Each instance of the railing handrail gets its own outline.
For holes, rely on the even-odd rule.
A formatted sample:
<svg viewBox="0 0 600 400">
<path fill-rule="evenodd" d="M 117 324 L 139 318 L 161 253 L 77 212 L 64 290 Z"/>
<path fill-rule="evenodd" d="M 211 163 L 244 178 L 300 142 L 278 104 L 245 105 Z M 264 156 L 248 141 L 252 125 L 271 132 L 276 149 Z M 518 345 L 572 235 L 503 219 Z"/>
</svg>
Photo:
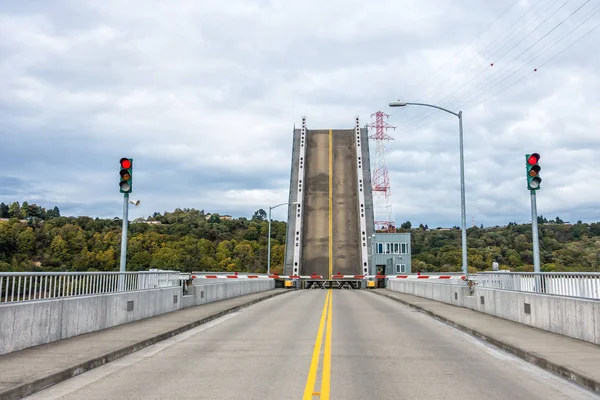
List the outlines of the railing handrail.
<svg viewBox="0 0 600 400">
<path fill-rule="evenodd" d="M 479 274 L 474 278 L 478 287 L 506 290 L 529 293 L 536 293 L 557 296 L 564 296 L 574 298 L 600 300 L 600 273 L 576 272 L 578 273 L 558 272 L 543 272 L 538 273 L 530 272 L 500 272 L 495 271 Z"/>
<path fill-rule="evenodd" d="M 509 271 L 505 272 L 497 271 L 482 271 L 475 274 L 477 275 L 527 275 L 534 276 L 538 275 L 543 276 L 549 276 L 553 275 L 558 276 L 591 276 L 600 277 L 600 272 L 538 272 L 540 273 L 532 272 L 527 272 Z"/>
<path fill-rule="evenodd" d="M 93 295 L 99 295 L 123 292 L 155 289 L 169 287 L 184 287 L 183 281 L 190 279 L 190 274 L 174 271 L 156 270 L 158 271 L 131 271 L 127 272 L 113 271 L 95 271 L 83 272 L 79 271 L 59 272 L 0 272 L 0 305 L 17 302 L 47 300 L 61 298 L 68 298 Z"/>
<path fill-rule="evenodd" d="M 180 274 L 191 275 L 188 273 L 184 273 L 180 271 L 128 271 L 124 272 L 114 271 L 79 271 L 57 272 L 0 272 L 0 276 L 51 276 L 84 275 L 134 275 L 157 274 L 173 274 L 175 273 Z"/>
</svg>

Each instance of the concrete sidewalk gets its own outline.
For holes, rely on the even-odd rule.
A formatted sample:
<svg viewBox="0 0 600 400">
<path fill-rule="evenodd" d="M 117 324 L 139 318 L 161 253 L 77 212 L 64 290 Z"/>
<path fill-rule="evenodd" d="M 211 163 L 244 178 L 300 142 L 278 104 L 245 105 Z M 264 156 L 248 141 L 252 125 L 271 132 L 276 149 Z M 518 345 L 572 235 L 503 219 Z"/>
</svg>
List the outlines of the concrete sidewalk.
<svg viewBox="0 0 600 400">
<path fill-rule="evenodd" d="M 417 309 L 439 320 L 458 329 L 490 343 L 533 364 L 571 380 L 600 394 L 600 346 L 539 329 L 482 313 L 469 309 L 455 306 L 416 296 L 397 292 L 386 289 L 377 289 L 373 292 Z"/>
<path fill-rule="evenodd" d="M 286 289 L 276 289 L 263 292 L 255 293 L 180 310 L 98 331 L 51 343 L 26 349 L 0 356 L 0 400 L 10 400 L 19 399 L 77 375 L 122 357 L 222 316 L 253 304 L 290 291 Z"/>
</svg>

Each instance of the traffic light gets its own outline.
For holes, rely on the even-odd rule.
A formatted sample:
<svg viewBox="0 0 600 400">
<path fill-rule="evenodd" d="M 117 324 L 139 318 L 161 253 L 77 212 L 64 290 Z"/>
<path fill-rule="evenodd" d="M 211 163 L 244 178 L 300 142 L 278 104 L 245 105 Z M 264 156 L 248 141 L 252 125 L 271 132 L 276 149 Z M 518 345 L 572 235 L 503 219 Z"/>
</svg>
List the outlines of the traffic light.
<svg viewBox="0 0 600 400">
<path fill-rule="evenodd" d="M 539 176 L 541 168 L 539 165 L 540 154 L 536 153 L 531 154 L 526 154 L 526 160 L 527 182 L 528 190 L 539 190 L 542 180 Z"/>
<path fill-rule="evenodd" d="M 132 174 L 133 160 L 130 158 L 121 158 L 120 163 L 120 185 L 119 183 L 121 193 L 132 193 Z"/>
</svg>

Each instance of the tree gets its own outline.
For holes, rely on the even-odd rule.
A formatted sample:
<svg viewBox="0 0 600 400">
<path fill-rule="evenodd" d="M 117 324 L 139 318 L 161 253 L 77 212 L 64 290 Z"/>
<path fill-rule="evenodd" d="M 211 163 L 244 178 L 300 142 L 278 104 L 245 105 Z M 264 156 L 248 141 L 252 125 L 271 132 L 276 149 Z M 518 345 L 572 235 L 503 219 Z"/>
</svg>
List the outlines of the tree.
<svg viewBox="0 0 600 400">
<path fill-rule="evenodd" d="M 258 209 L 254 214 L 252 218 L 252 220 L 255 220 L 262 221 L 267 219 L 267 213 L 262 209 Z"/>
<path fill-rule="evenodd" d="M 59 235 L 54 238 L 51 243 L 50 248 L 51 254 L 53 258 L 62 263 L 66 263 L 69 259 L 69 255 L 67 247 L 67 244 L 63 238 Z"/>
<path fill-rule="evenodd" d="M 47 218 L 51 219 L 52 218 L 57 218 L 61 217 L 59 208 L 56 205 L 53 209 L 46 212 Z"/>
<path fill-rule="evenodd" d="M 244 238 L 247 240 L 255 241 L 259 239 L 259 235 L 258 230 L 256 226 L 250 226 L 246 231 Z"/>
<path fill-rule="evenodd" d="M 32 228 L 28 228 L 23 231 L 18 235 L 17 240 L 17 248 L 20 253 L 30 256 L 34 254 L 35 248 L 35 236 Z"/>
<path fill-rule="evenodd" d="M 8 207 L 4 202 L 0 203 L 0 218 L 9 218 L 9 205 Z"/>
<path fill-rule="evenodd" d="M 28 217 L 29 215 L 29 203 L 26 201 L 24 201 L 21 206 L 21 215 L 24 217 Z"/>
<path fill-rule="evenodd" d="M 401 229 L 411 229 L 411 225 L 412 226 L 410 221 L 407 221 L 401 224 Z"/>
<path fill-rule="evenodd" d="M 13 202 L 9 207 L 9 218 L 15 218 L 19 219 L 23 218 L 22 211 L 22 210 L 18 202 Z"/>
</svg>

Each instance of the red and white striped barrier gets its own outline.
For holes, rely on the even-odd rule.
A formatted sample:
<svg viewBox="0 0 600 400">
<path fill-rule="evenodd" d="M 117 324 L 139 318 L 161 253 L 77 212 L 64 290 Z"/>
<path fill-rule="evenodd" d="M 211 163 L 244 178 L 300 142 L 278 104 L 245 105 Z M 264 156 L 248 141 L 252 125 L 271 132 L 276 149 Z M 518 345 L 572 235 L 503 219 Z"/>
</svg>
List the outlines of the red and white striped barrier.
<svg viewBox="0 0 600 400">
<path fill-rule="evenodd" d="M 378 275 L 377 278 L 398 279 L 427 279 L 432 280 L 439 279 L 448 280 L 455 279 L 466 280 L 465 276 L 459 275 L 390 275 L 386 276 L 382 275 Z"/>
<path fill-rule="evenodd" d="M 272 276 L 262 275 L 221 275 L 223 274 L 215 275 L 202 275 L 194 274 L 196 275 L 192 275 L 192 279 L 267 279 L 272 278 Z"/>
<path fill-rule="evenodd" d="M 321 275 L 281 275 L 273 274 L 269 275 L 265 274 L 249 274 L 245 275 L 233 274 L 220 274 L 204 275 L 197 274 L 192 275 L 192 279 L 326 279 L 328 278 Z M 418 275 L 414 274 L 408 275 L 345 275 L 337 274 L 332 276 L 332 279 L 428 279 L 432 280 L 439 279 L 445 280 L 456 279 L 465 280 L 465 276 L 457 275 Z"/>
</svg>

